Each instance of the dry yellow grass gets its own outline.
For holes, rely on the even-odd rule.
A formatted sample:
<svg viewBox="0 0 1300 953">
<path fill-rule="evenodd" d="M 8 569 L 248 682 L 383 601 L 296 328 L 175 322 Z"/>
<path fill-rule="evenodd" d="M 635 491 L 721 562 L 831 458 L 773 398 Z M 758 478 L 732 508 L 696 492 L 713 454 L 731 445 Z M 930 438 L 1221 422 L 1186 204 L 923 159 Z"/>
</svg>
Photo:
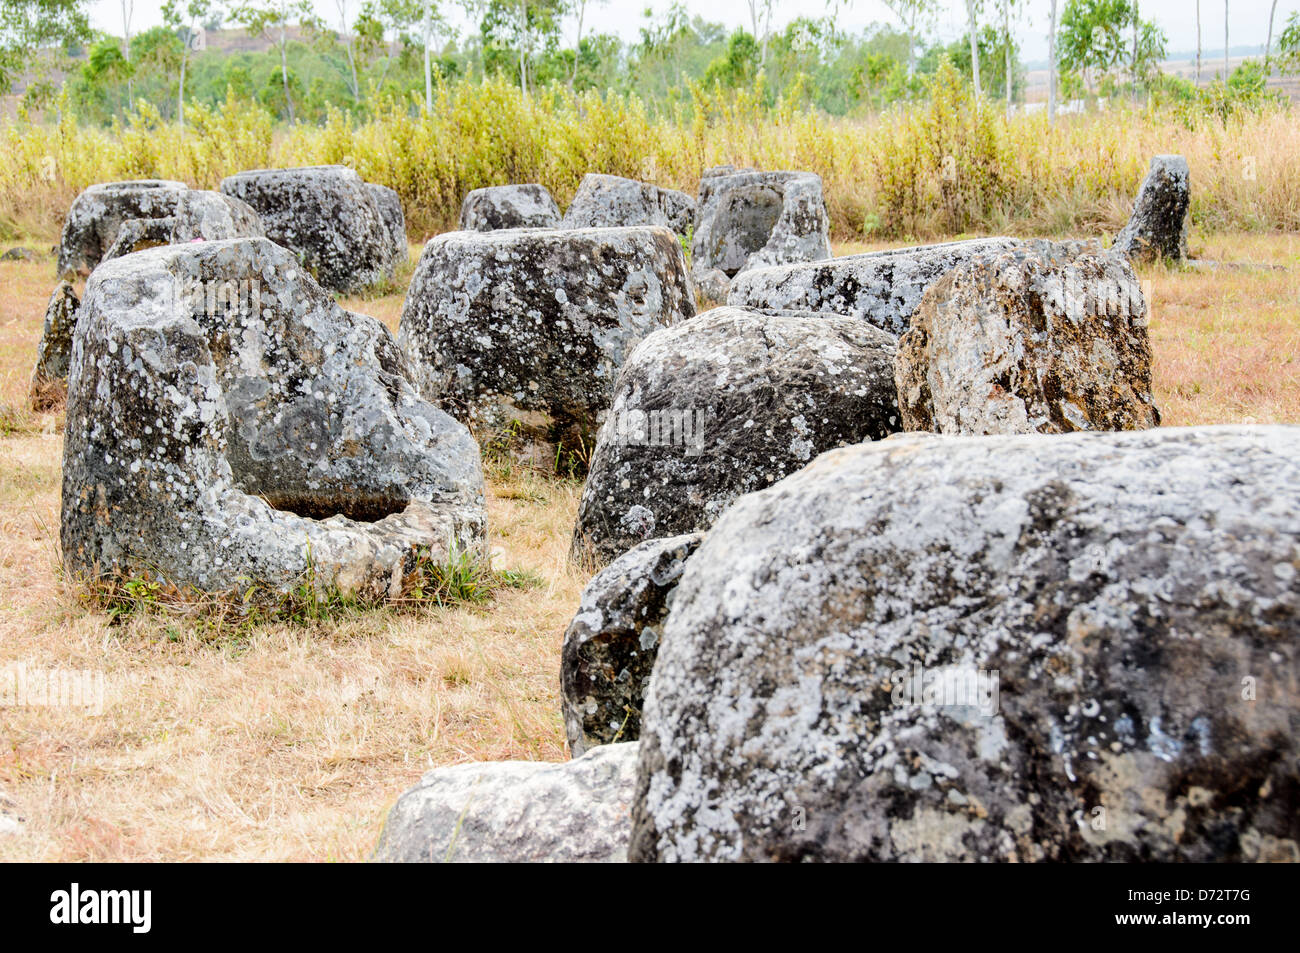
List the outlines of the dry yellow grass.
<svg viewBox="0 0 1300 953">
<path fill-rule="evenodd" d="M 561 760 L 566 756 L 558 702 L 559 643 L 586 580 L 564 562 L 579 488 L 520 472 L 490 481 L 490 522 L 500 565 L 537 572 L 543 588 L 502 592 L 490 606 L 405 612 L 367 611 L 331 623 L 267 626 L 246 637 L 205 641 L 158 618 L 137 617 L 118 627 L 86 606 L 59 574 L 57 543 L 61 415 L 20 415 L 18 430 L 0 435 L 0 670 L 21 663 L 30 668 L 103 671 L 108 696 L 102 716 L 67 708 L 0 708 L 0 791 L 27 820 L 22 834 L 0 837 L 0 860 L 359 860 L 369 854 L 391 801 L 431 766 L 483 759 Z M 1287 270 L 1143 271 L 1152 313 L 1156 395 L 1168 425 L 1300 419 L 1300 238 L 1273 236 L 1205 236 L 1193 248 L 1208 258 L 1282 265 Z M 22 408 L 54 268 L 49 260 L 0 263 L 0 404 Z M 401 294 L 344 302 L 396 327 Z"/>
</svg>

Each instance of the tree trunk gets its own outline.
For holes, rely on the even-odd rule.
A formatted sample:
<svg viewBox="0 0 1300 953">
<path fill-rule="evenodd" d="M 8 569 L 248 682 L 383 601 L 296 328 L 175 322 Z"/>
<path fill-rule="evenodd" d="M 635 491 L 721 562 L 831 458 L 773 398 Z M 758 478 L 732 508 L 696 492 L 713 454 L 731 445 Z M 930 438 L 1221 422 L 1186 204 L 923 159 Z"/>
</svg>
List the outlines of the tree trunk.
<svg viewBox="0 0 1300 953">
<path fill-rule="evenodd" d="M 432 112 L 431 55 L 430 51 L 432 24 L 432 0 L 425 0 L 424 37 L 424 65 L 425 87 L 426 94 L 425 98 L 426 112 Z"/>
<path fill-rule="evenodd" d="M 527 67 L 527 4 L 526 0 L 520 0 L 519 8 L 520 12 L 519 28 L 520 46 L 520 73 L 521 89 L 525 97 L 528 95 L 526 67 Z"/>
<path fill-rule="evenodd" d="M 1223 78 L 1226 87 L 1229 76 L 1229 7 L 1228 0 L 1224 0 L 1225 15 L 1224 20 L 1224 63 Z"/>
<path fill-rule="evenodd" d="M 1277 0 L 1273 0 L 1270 10 L 1265 56 L 1265 73 L 1267 77 L 1271 72 L 1270 64 L 1271 52 L 1271 43 L 1273 31 L 1275 13 L 1276 13 Z"/>
<path fill-rule="evenodd" d="M 974 93 L 978 104 L 981 92 L 976 17 L 975 10 L 975 0 L 966 0 L 966 7 L 968 15 L 968 28 L 970 49 L 972 58 L 972 70 Z"/>
<path fill-rule="evenodd" d="M 1056 114 L 1057 80 L 1056 45 L 1056 28 L 1057 0 L 1051 0 L 1049 26 L 1049 66 L 1048 89 L 1048 115 L 1049 125 L 1054 125 Z"/>
<path fill-rule="evenodd" d="M 1010 118 L 1012 113 L 1012 96 L 1013 92 L 1012 69 L 1011 37 L 1010 26 L 1010 0 L 1002 0 L 1004 17 L 1005 70 L 1006 105 L 1007 117 Z"/>
<path fill-rule="evenodd" d="M 913 80 L 915 73 L 915 65 L 914 46 L 916 15 L 915 9 L 913 11 L 912 18 L 908 26 L 908 67 L 907 76 L 909 81 Z"/>
<path fill-rule="evenodd" d="M 1138 84 L 1138 55 L 1139 29 L 1140 17 L 1138 0 L 1134 0 L 1133 17 L 1133 50 L 1132 73 L 1132 95 L 1135 101 L 1137 100 Z"/>
<path fill-rule="evenodd" d="M 130 46 L 131 42 L 130 21 L 133 5 L 132 0 L 122 0 L 124 27 L 123 56 L 129 67 L 130 61 Z M 133 97 L 133 78 L 128 72 L 127 81 L 127 101 L 129 106 Z"/>
<path fill-rule="evenodd" d="M 190 46 L 190 37 L 192 30 L 192 25 L 187 35 L 182 54 L 178 86 L 178 109 L 177 116 L 180 131 L 183 137 L 185 124 L 184 107 L 184 91 L 186 72 L 186 68 Z"/>
<path fill-rule="evenodd" d="M 1195 85 L 1199 88 L 1201 73 L 1202 48 L 1201 15 L 1200 0 L 1196 0 L 1196 23 L 1197 45 L 1194 78 Z"/>
<path fill-rule="evenodd" d="M 578 12 L 577 35 L 575 44 L 573 68 L 569 79 L 568 86 L 571 93 L 574 90 L 579 64 L 583 23 L 585 12 L 586 0 L 578 0 Z"/>
<path fill-rule="evenodd" d="M 280 32 L 280 48 L 282 71 L 282 78 L 290 124 L 295 121 L 295 112 L 290 90 L 287 68 L 287 27 L 282 24 Z"/>
</svg>

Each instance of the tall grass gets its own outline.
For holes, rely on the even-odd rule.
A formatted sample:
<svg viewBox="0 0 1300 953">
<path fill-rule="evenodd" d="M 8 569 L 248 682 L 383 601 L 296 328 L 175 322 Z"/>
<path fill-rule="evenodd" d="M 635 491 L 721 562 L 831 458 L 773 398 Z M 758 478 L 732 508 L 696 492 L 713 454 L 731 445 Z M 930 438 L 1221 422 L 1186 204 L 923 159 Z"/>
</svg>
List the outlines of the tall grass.
<svg viewBox="0 0 1300 953">
<path fill-rule="evenodd" d="M 184 133 L 143 101 L 126 120 L 106 129 L 81 125 L 64 102 L 56 121 L 35 122 L 22 117 L 0 128 L 0 236 L 52 235 L 76 192 L 94 182 L 133 177 L 169 177 L 212 189 L 224 175 L 244 168 L 340 162 L 402 194 L 411 231 L 418 236 L 454 226 L 464 193 L 483 185 L 541 181 L 565 204 L 588 170 L 627 175 L 694 192 L 702 169 L 718 163 L 815 170 L 824 178 L 833 234 L 839 241 L 865 237 L 926 239 L 963 233 L 1085 234 L 1119 227 L 1152 154 L 1175 151 L 1188 157 L 1193 177 L 1193 223 L 1209 231 L 1300 230 L 1300 125 L 1294 111 L 1280 106 L 1224 117 L 1122 107 L 1103 114 L 1064 117 L 1051 129 L 1042 115 L 1008 117 L 991 105 L 979 108 L 953 71 L 940 71 L 927 102 L 868 120 L 837 120 L 804 108 L 793 98 L 766 108 L 759 90 L 726 95 L 696 87 L 671 105 L 653 112 L 634 97 L 600 96 L 553 89 L 527 96 L 499 79 L 441 85 L 429 113 L 406 101 L 379 100 L 365 122 L 336 109 L 322 125 L 277 126 L 259 106 L 231 98 L 217 108 L 191 107 Z"/>
</svg>

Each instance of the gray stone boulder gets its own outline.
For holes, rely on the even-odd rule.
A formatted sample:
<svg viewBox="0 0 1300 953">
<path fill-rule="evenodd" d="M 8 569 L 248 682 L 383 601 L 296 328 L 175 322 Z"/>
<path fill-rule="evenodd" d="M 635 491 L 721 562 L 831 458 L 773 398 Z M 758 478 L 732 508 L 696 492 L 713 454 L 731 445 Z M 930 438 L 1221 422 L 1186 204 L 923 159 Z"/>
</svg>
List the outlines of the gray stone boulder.
<svg viewBox="0 0 1300 953">
<path fill-rule="evenodd" d="M 1096 243 L 1033 242 L 966 260 L 929 288 L 897 350 L 896 381 L 905 430 L 979 434 L 1139 429 L 1157 426 L 1160 418 L 1151 393 L 1151 352 L 1147 329 L 1147 309 L 1137 277 L 1125 260 L 1104 254 Z"/>
<path fill-rule="evenodd" d="M 60 256 L 60 271 L 73 277 L 93 259 L 93 266 L 142 249 L 161 245 L 264 236 L 258 215 L 248 204 L 217 192 L 186 189 L 182 183 L 148 181 L 92 187 L 79 197 L 69 215 Z M 48 307 L 32 385 L 32 405 L 52 404 L 64 388 L 79 303 L 72 287 L 64 282 L 53 293 Z M 139 212 L 141 217 L 123 217 Z"/>
<path fill-rule="evenodd" d="M 700 182 L 692 246 L 692 269 L 702 274 L 717 268 L 730 277 L 749 269 L 831 258 L 829 227 L 820 177 L 810 172 L 741 172 L 703 176 Z"/>
<path fill-rule="evenodd" d="M 564 636 L 561 661 L 562 708 L 568 743 L 575 758 L 595 746 L 638 739 L 644 694 L 653 667 L 663 624 L 672 601 L 672 594 L 685 563 L 704 536 L 694 533 L 644 542 L 611 563 L 591 580 L 583 592 L 580 606 Z"/>
<path fill-rule="evenodd" d="M 367 182 L 367 188 L 370 192 L 390 237 L 390 255 L 396 265 L 405 265 L 409 260 L 409 247 L 407 238 L 404 212 L 400 196 L 396 191 L 388 187 Z"/>
<path fill-rule="evenodd" d="M 678 234 L 686 234 L 692 225 L 695 213 L 695 200 L 680 191 L 664 189 L 648 183 L 612 175 L 589 173 L 584 176 L 563 220 L 563 226 L 569 228 L 614 227 L 642 225 L 658 225 L 667 227 Z"/>
<path fill-rule="evenodd" d="M 1190 172 L 1186 159 L 1179 155 L 1158 155 L 1152 159 L 1149 171 L 1141 183 L 1129 221 L 1117 236 L 1112 251 L 1135 261 L 1149 261 L 1162 258 L 1177 262 L 1187 259 L 1188 214 L 1190 206 Z"/>
<path fill-rule="evenodd" d="M 1295 859 L 1300 838 L 1300 754 L 1295 727 L 1300 717 L 1300 428 L 1204 428 L 1130 433 L 969 437 L 906 436 L 825 453 L 803 472 L 733 504 L 686 565 L 667 620 L 644 711 L 631 861 L 757 860 L 842 861 L 1237 861 Z"/>
<path fill-rule="evenodd" d="M 512 761 L 464 764 L 435 769 L 402 795 L 391 810 L 372 858 L 377 862 L 494 863 L 557 862 L 622 862 L 626 860 L 631 802 L 635 785 L 636 743 L 606 745 L 566 763 Z"/>
<path fill-rule="evenodd" d="M 259 215 L 246 203 L 214 191 L 187 190 L 177 193 L 169 213 L 163 216 L 126 219 L 120 225 L 115 238 L 101 260 L 108 260 L 146 248 L 160 245 L 244 238 L 265 237 Z"/>
<path fill-rule="evenodd" d="M 725 307 L 648 336 L 624 365 L 611 406 L 596 443 L 575 526 L 573 557 L 609 561 L 644 540 L 707 529 L 738 496 L 772 484 L 803 467 L 821 452 L 845 444 L 877 439 L 902 429 L 893 376 L 896 341 L 891 335 L 855 319 L 802 313 L 761 313 Z"/>
<path fill-rule="evenodd" d="M 472 190 L 464 199 L 460 215 L 460 230 L 487 231 L 521 228 L 557 228 L 561 226 L 560 210 L 550 192 L 540 184 L 530 183 L 489 187 Z"/>
<path fill-rule="evenodd" d="M 228 177 L 221 182 L 221 193 L 244 201 L 259 213 L 268 238 L 295 253 L 317 282 L 328 290 L 347 294 L 358 292 L 394 276 L 393 233 L 385 221 L 374 194 L 355 171 L 343 166 L 332 165 L 282 169 L 248 170 Z"/>
<path fill-rule="evenodd" d="M 148 179 L 96 184 L 85 189 L 74 201 L 65 220 L 58 252 L 57 273 L 61 279 L 88 275 L 97 266 L 116 239 L 119 228 L 123 222 L 133 219 L 161 218 L 172 214 L 178 194 L 188 191 L 188 186 L 180 181 Z"/>
<path fill-rule="evenodd" d="M 40 411 L 56 405 L 66 392 L 66 382 L 72 347 L 72 338 L 80 305 L 80 301 L 71 283 L 63 280 L 52 294 L 48 304 L 30 390 L 33 409 Z"/>
<path fill-rule="evenodd" d="M 103 263 L 89 279 L 72 345 L 63 467 L 62 552 L 70 576 L 90 580 L 148 576 L 175 586 L 222 593 L 257 586 L 283 590 L 307 582 L 376 599 L 405 594 L 409 582 L 455 547 L 461 552 L 481 550 L 486 521 L 478 448 L 464 427 L 417 396 L 405 358 L 382 323 L 342 310 L 303 270 L 291 252 L 263 238 L 156 247 Z"/>
<path fill-rule="evenodd" d="M 695 314 L 681 247 L 670 230 L 657 226 L 613 229 L 462 231 L 435 236 L 425 247 L 410 286 L 401 319 L 399 341 L 417 367 L 423 395 L 482 433 L 518 426 L 527 441 L 589 453 L 601 418 L 611 403 L 616 375 L 627 354 L 649 333 Z"/>
<path fill-rule="evenodd" d="M 692 270 L 692 278 L 698 299 L 706 303 L 711 307 L 721 306 L 727 302 L 731 280 L 723 271 L 717 268 L 703 271 L 696 269 Z"/>
<path fill-rule="evenodd" d="M 969 258 L 1014 248 L 1021 242 L 1010 238 L 986 238 L 867 253 L 823 261 L 756 269 L 739 274 L 731 283 L 726 303 L 748 308 L 826 312 L 860 318 L 877 327 L 897 335 L 905 332 L 926 290 L 949 271 Z"/>
</svg>

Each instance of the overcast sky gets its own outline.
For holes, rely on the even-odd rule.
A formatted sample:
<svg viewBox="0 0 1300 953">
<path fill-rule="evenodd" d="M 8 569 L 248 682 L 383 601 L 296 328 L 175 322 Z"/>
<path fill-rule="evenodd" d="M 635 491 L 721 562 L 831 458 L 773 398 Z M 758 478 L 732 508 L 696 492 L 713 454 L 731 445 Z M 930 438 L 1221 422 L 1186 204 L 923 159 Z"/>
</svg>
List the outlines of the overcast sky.
<svg viewBox="0 0 1300 953">
<path fill-rule="evenodd" d="M 841 29 L 856 31 L 873 22 L 897 22 L 882 0 L 833 0 L 777 0 L 772 19 L 776 28 L 799 16 L 822 17 L 832 10 Z M 667 9 L 671 0 L 596 0 L 589 4 L 583 31 L 619 33 L 625 40 L 636 40 L 644 9 L 649 6 L 659 13 Z M 1154 19 L 1167 33 L 1170 52 L 1196 48 L 1196 0 L 1140 0 L 1143 18 Z M 1230 0 L 1230 45 L 1263 45 L 1267 35 L 1270 0 Z M 1050 0 L 1019 0 L 1022 13 L 1012 25 L 1027 61 L 1045 59 L 1047 51 L 1046 31 Z M 683 0 L 688 10 L 732 27 L 750 25 L 748 0 Z M 1200 0 L 1203 45 L 1208 55 L 1223 48 L 1225 0 Z M 946 41 L 963 34 L 965 17 L 963 0 L 939 0 L 941 11 L 934 31 Z M 92 25 L 120 36 L 122 32 L 122 0 L 91 0 Z M 131 24 L 133 33 L 160 23 L 162 0 L 125 0 L 134 3 Z M 312 0 L 319 14 L 332 25 L 338 22 L 337 0 Z M 1290 13 L 1300 8 L 1300 0 L 1280 0 L 1277 11 L 1275 33 Z M 347 0 L 350 18 L 359 9 L 362 0 Z M 572 38 L 576 24 L 566 23 L 566 35 Z M 462 14 L 459 25 L 468 29 L 468 21 Z"/>
</svg>

